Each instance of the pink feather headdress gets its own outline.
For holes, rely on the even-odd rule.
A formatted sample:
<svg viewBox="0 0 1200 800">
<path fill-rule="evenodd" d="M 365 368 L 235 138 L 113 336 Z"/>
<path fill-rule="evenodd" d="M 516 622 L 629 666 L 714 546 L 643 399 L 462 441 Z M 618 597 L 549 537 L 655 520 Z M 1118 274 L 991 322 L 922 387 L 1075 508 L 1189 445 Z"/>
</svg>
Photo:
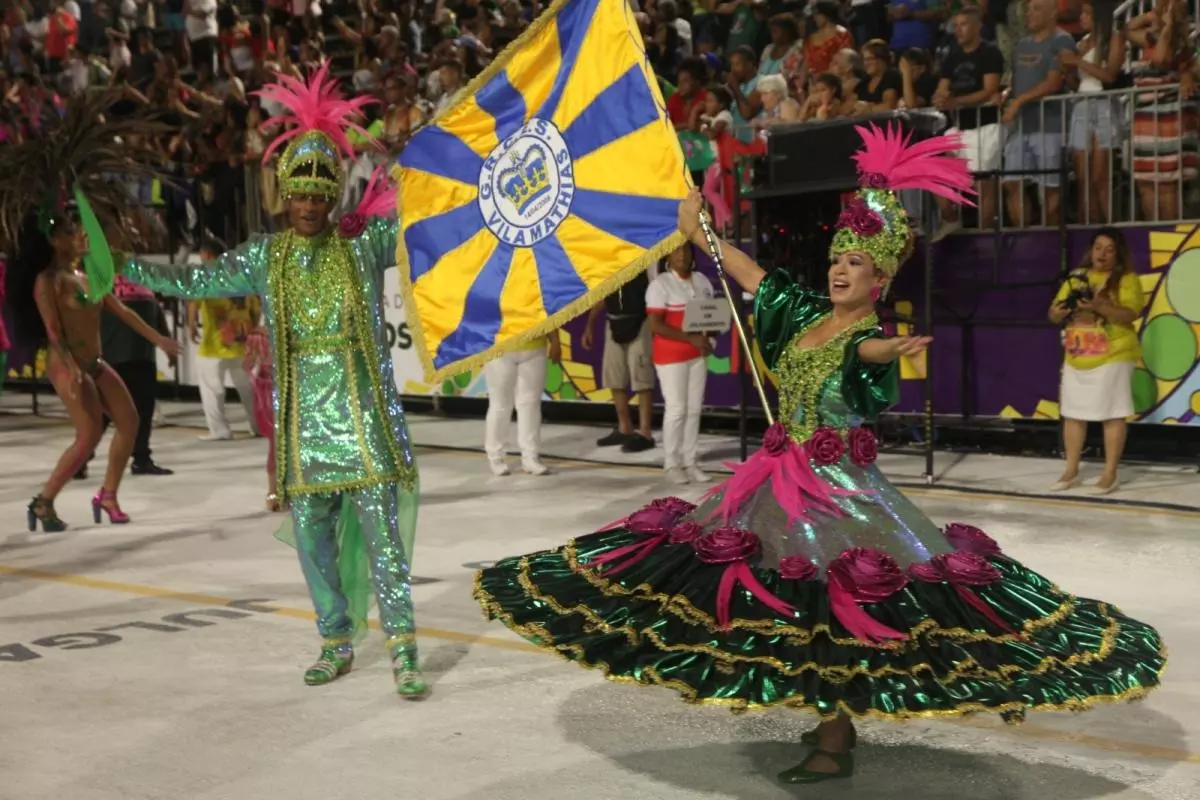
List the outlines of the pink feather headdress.
<svg viewBox="0 0 1200 800">
<path fill-rule="evenodd" d="M 854 157 L 858 167 L 861 188 L 842 212 L 830 252 L 832 256 L 851 251 L 861 251 L 871 255 L 877 267 L 893 277 L 910 250 L 912 235 L 907 214 L 895 193 L 906 190 L 926 191 L 958 204 L 973 205 L 968 195 L 976 194 L 967 162 L 960 154 L 964 146 L 958 134 L 936 136 L 915 144 L 894 125 L 882 128 L 870 124 L 856 127 L 865 145 Z"/>
<path fill-rule="evenodd" d="M 352 132 L 369 142 L 375 141 L 356 121 L 363 107 L 375 102 L 374 98 L 363 96 L 347 99 L 343 97 L 336 79 L 329 77 L 329 63 L 325 63 L 306 82 L 280 74 L 275 82 L 254 93 L 263 99 L 284 106 L 287 112 L 268 118 L 259 128 L 264 131 L 281 124 L 286 128 L 263 153 L 264 164 L 282 146 L 287 145 L 280 159 L 279 175 L 285 195 L 294 191 L 322 190 L 338 193 L 343 176 L 342 154 L 351 159 L 357 155 L 348 134 Z M 302 175 L 295 174 L 296 168 L 305 164 L 314 165 Z M 295 177 L 297 186 L 289 186 Z"/>
<path fill-rule="evenodd" d="M 383 165 L 379 165 L 374 171 L 362 196 L 353 213 L 357 214 L 365 219 L 395 216 L 397 212 L 396 202 L 397 198 L 397 189 Z"/>
</svg>

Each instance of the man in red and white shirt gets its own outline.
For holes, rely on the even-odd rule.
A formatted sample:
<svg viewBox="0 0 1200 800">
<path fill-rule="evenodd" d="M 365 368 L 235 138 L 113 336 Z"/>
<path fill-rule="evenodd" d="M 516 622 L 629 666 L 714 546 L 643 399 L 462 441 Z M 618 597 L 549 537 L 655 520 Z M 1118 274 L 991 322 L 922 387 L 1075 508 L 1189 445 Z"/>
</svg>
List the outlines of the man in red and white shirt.
<svg viewBox="0 0 1200 800">
<path fill-rule="evenodd" d="M 698 442 L 700 418 L 707 376 L 707 357 L 711 351 L 711 343 L 705 335 L 685 333 L 682 329 L 685 311 L 689 303 L 699 298 L 713 298 L 712 283 L 702 274 L 694 272 L 691 245 L 686 245 L 667 256 L 666 269 L 648 286 L 646 303 L 652 337 L 652 356 L 664 400 L 663 445 L 665 452 L 664 468 L 670 481 L 680 484 L 708 482 L 709 478 L 698 464 Z"/>
</svg>

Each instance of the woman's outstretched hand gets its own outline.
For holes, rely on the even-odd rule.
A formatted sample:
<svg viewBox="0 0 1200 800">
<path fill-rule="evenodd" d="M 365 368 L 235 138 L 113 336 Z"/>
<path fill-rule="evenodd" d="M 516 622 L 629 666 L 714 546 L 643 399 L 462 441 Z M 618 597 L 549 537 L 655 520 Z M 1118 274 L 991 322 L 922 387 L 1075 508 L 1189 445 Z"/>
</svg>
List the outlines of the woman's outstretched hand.
<svg viewBox="0 0 1200 800">
<path fill-rule="evenodd" d="M 920 336 L 918 337 L 894 337 L 888 340 L 888 344 L 893 350 L 893 358 L 898 358 L 908 356 L 915 356 L 920 354 L 927 350 L 933 339 L 929 336 Z"/>
<path fill-rule="evenodd" d="M 680 203 L 678 211 L 678 222 L 679 230 L 691 241 L 699 227 L 699 216 L 703 209 L 703 199 L 698 189 L 692 188 L 687 197 Z"/>
</svg>

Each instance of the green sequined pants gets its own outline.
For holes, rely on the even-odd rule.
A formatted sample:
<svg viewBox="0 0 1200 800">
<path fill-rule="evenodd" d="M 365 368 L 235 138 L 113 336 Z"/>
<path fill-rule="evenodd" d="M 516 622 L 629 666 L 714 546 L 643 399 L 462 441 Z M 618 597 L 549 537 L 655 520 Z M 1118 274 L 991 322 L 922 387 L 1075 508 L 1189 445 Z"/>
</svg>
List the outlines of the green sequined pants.
<svg viewBox="0 0 1200 800">
<path fill-rule="evenodd" d="M 415 653 L 415 624 L 411 595 L 410 561 L 401 536 L 402 526 L 415 524 L 415 508 L 402 510 L 396 484 L 386 483 L 351 492 L 295 496 L 290 499 L 298 554 L 317 617 L 318 630 L 327 643 L 348 642 L 355 633 L 352 607 L 353 587 L 343 586 L 338 558 L 353 558 L 358 554 L 339 554 L 338 521 L 345 503 L 354 503 L 375 596 L 378 602 L 381 625 L 393 656 L 403 653 Z"/>
</svg>

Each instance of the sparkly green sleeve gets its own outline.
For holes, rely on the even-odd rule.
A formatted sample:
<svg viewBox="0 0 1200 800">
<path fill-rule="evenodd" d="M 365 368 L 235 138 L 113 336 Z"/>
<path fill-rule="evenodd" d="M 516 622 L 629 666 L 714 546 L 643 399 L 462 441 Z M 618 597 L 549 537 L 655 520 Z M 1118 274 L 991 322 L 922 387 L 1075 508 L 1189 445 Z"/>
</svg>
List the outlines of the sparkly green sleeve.
<svg viewBox="0 0 1200 800">
<path fill-rule="evenodd" d="M 753 306 L 755 334 L 760 351 L 768 368 L 773 370 L 777 361 L 799 330 L 830 309 L 829 300 L 817 293 L 800 286 L 783 270 L 774 270 L 763 278 L 756 292 Z"/>
<path fill-rule="evenodd" d="M 874 421 L 879 415 L 899 401 L 899 368 L 896 362 L 880 364 L 866 362 L 858 356 L 858 346 L 871 338 L 885 338 L 883 331 L 877 326 L 854 334 L 847 345 L 843 362 L 842 393 L 847 404 L 854 413 L 868 421 Z"/>
<path fill-rule="evenodd" d="M 399 220 L 382 218 L 372 218 L 362 235 L 368 244 L 368 249 L 374 257 L 376 266 L 380 271 L 396 266 L 397 240 L 399 228 Z"/>
<path fill-rule="evenodd" d="M 154 291 L 165 295 L 190 299 L 229 297 L 240 297 L 264 294 L 265 288 L 270 236 L 258 235 L 252 237 L 237 248 L 229 251 L 214 260 L 202 263 L 182 263 L 168 264 L 127 257 L 122 273 L 125 277 Z"/>
</svg>

